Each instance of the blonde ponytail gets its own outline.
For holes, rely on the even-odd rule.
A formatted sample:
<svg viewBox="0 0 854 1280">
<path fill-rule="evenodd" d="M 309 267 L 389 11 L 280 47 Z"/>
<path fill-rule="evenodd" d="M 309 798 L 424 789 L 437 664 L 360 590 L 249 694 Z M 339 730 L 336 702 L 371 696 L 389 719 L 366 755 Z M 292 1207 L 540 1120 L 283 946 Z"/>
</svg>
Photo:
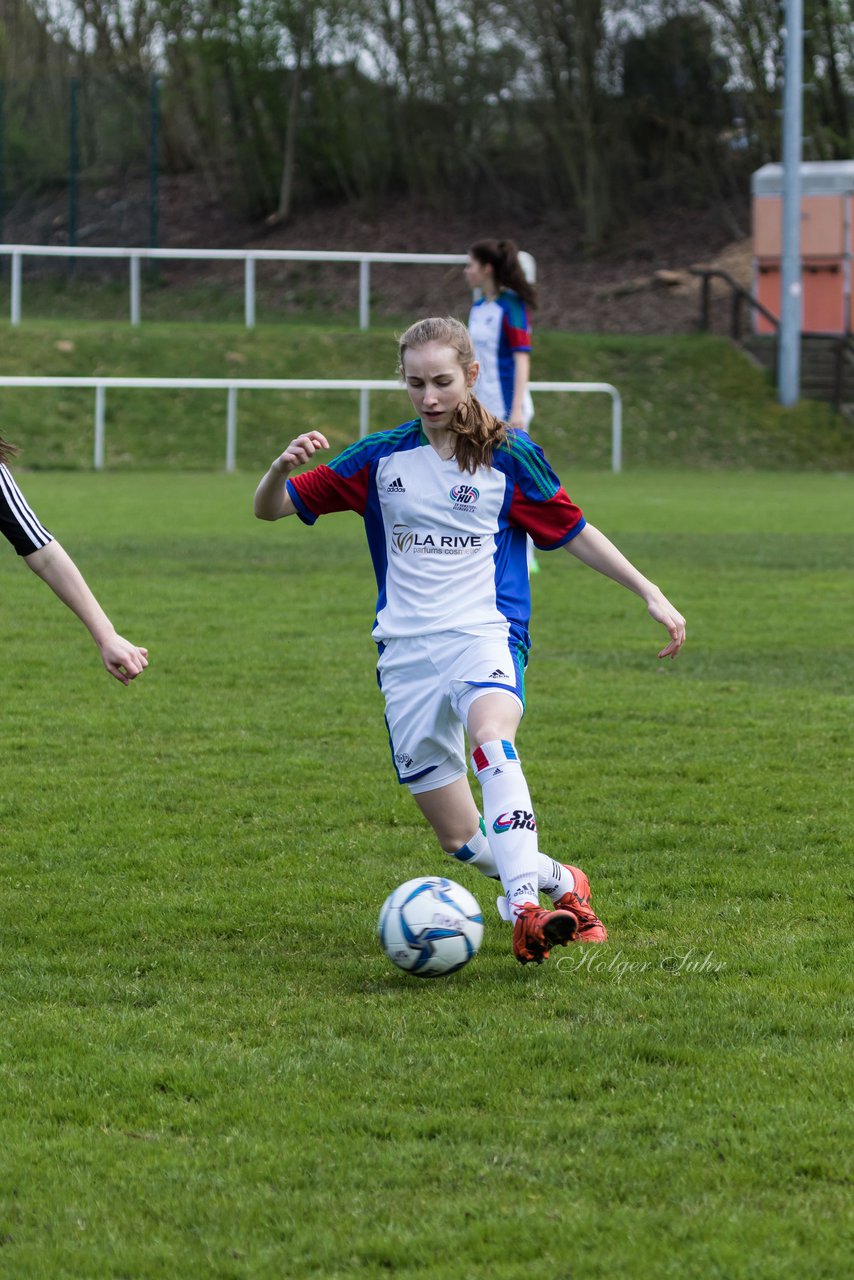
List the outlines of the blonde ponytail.
<svg viewBox="0 0 854 1280">
<path fill-rule="evenodd" d="M 507 433 L 507 424 L 497 418 L 474 396 L 470 395 L 459 405 L 451 422 L 451 429 L 455 437 L 454 457 L 461 470 L 472 474 L 481 466 L 491 467 L 493 450 L 505 441 Z"/>
</svg>

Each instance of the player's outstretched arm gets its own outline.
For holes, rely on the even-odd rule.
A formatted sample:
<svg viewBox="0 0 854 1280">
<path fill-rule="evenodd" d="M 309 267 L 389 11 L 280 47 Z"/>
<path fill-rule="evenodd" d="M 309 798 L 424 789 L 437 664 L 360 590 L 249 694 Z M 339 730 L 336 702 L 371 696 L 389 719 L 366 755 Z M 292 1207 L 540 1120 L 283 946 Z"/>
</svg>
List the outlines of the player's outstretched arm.
<svg viewBox="0 0 854 1280">
<path fill-rule="evenodd" d="M 319 449 L 329 450 L 329 444 L 321 432 L 312 430 L 297 437 L 270 466 L 257 487 L 254 499 L 254 514 L 259 519 L 272 521 L 294 514 L 296 509 L 286 489 L 286 480 L 293 470 L 309 461 Z"/>
<path fill-rule="evenodd" d="M 55 594 L 86 626 L 98 646 L 105 669 L 125 686 L 148 666 L 148 651 L 129 642 L 117 633 L 75 564 L 56 540 L 24 557 L 28 565 L 51 589 Z"/>
<path fill-rule="evenodd" d="M 644 600 L 651 617 L 665 627 L 670 636 L 670 641 L 658 656 L 674 658 L 684 643 L 686 636 L 686 621 L 657 587 L 642 575 L 608 538 L 592 525 L 586 524 L 580 533 L 567 544 L 567 549 L 585 564 L 636 593 Z"/>
</svg>

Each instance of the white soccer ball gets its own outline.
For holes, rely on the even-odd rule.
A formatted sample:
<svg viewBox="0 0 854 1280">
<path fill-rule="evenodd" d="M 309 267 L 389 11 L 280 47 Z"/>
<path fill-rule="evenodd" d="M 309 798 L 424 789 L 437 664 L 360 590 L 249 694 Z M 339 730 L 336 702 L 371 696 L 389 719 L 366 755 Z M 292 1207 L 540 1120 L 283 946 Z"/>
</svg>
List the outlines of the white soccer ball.
<svg viewBox="0 0 854 1280">
<path fill-rule="evenodd" d="M 483 933 L 483 917 L 477 901 L 467 889 L 444 877 L 433 876 L 409 880 L 393 891 L 386 900 L 381 910 L 378 924 L 381 944 L 388 958 L 403 971 L 422 978 L 433 978 L 450 974 L 465 966 L 478 953 Z"/>
</svg>

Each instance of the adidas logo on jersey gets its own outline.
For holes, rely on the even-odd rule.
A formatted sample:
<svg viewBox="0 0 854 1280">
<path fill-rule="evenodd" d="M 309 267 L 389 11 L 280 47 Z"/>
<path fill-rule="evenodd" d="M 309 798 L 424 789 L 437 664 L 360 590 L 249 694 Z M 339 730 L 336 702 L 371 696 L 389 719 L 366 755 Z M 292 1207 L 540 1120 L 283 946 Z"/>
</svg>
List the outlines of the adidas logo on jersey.
<svg viewBox="0 0 854 1280">
<path fill-rule="evenodd" d="M 506 673 L 499 669 L 495 669 L 491 674 L 489 678 L 492 679 L 507 679 L 509 678 Z"/>
<path fill-rule="evenodd" d="M 389 483 L 386 489 L 386 493 L 405 493 L 406 491 L 405 487 L 400 477 L 399 476 Z"/>
</svg>

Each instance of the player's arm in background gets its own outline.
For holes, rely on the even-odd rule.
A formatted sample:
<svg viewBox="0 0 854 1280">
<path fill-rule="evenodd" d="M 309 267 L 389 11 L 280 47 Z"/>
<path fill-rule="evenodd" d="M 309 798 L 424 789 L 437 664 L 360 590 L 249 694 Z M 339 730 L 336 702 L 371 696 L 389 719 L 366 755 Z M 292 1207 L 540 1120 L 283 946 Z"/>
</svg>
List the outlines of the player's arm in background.
<svg viewBox="0 0 854 1280">
<path fill-rule="evenodd" d="M 567 550 L 585 564 L 639 595 L 644 601 L 651 617 L 665 627 L 671 638 L 669 644 L 658 654 L 660 658 L 669 657 L 674 658 L 684 643 L 686 636 L 686 623 L 683 617 L 667 599 L 656 585 L 643 576 L 606 536 L 588 522 L 577 536 L 566 544 Z"/>
<path fill-rule="evenodd" d="M 31 570 L 45 582 L 55 594 L 85 625 L 99 649 L 105 669 L 125 686 L 148 666 L 147 649 L 136 646 L 119 635 L 92 592 L 73 560 L 55 539 L 46 545 L 23 557 Z"/>
<path fill-rule="evenodd" d="M 509 420 L 511 426 L 521 428 L 525 427 L 524 412 L 525 398 L 530 378 L 530 352 L 526 350 L 514 350 L 513 354 L 514 368 L 514 387 L 512 405 Z"/>
<path fill-rule="evenodd" d="M 525 400 L 530 378 L 530 372 L 532 333 L 528 311 L 521 299 L 516 296 L 502 295 L 504 301 L 502 305 L 503 317 L 502 321 L 503 337 L 512 352 L 514 377 L 512 402 L 509 415 L 510 425 L 516 428 L 525 428 Z"/>
<path fill-rule="evenodd" d="M 274 521 L 296 513 L 296 508 L 287 491 L 286 482 L 292 471 L 308 462 L 319 449 L 329 450 L 328 440 L 318 431 L 313 430 L 297 437 L 272 464 L 261 480 L 256 490 L 254 500 L 254 514 L 258 519 Z"/>
</svg>

